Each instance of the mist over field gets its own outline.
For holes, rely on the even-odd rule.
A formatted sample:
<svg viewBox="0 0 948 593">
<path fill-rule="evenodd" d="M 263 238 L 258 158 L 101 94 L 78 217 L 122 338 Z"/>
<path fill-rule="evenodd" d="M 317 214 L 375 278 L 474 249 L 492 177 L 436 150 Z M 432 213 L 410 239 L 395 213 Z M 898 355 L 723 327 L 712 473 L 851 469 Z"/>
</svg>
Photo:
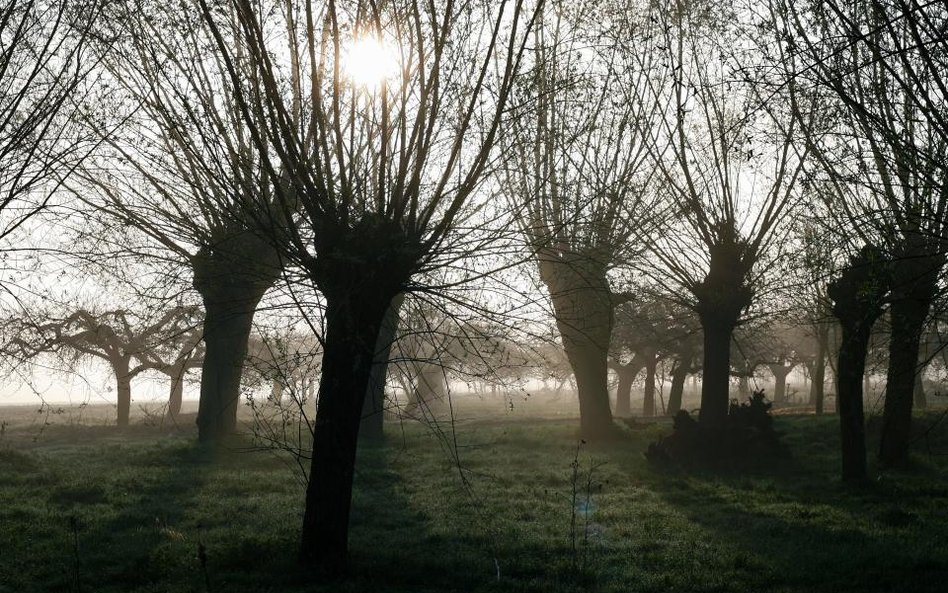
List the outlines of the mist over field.
<svg viewBox="0 0 948 593">
<path fill-rule="evenodd" d="M 500 591 L 941 592 L 948 573 L 948 4 L 885 0 L 660 1 L 622 0 L 5 0 L 0 5 L 0 592 Z"/>
</svg>

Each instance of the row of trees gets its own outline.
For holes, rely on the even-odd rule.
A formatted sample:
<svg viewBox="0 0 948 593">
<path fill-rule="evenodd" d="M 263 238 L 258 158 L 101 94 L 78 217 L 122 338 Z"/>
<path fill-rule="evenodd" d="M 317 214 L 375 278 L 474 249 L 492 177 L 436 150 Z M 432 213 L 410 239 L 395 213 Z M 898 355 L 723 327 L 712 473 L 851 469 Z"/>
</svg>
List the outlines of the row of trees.
<svg viewBox="0 0 948 593">
<path fill-rule="evenodd" d="M 199 440 L 214 446 L 235 430 L 241 375 L 255 314 L 265 294 L 279 288 L 301 307 L 321 346 L 321 368 L 300 556 L 327 569 L 344 564 L 356 447 L 366 405 L 376 412 L 402 299 L 437 291 L 452 298 L 457 288 L 485 282 L 524 261 L 535 266 L 578 388 L 581 435 L 601 439 L 615 432 L 606 385 L 610 351 L 622 379 L 641 363 L 652 386 L 660 350 L 674 352 L 673 395 L 689 372 L 702 369 L 701 424 L 714 429 L 726 425 L 731 374 L 742 365 L 730 352 L 737 327 L 790 302 L 818 338 L 813 375 L 822 386 L 832 315 L 842 326 L 837 366 L 845 478 L 866 476 L 861 382 L 873 323 L 886 310 L 891 324 L 881 461 L 895 465 L 906 462 L 921 335 L 940 288 L 946 256 L 948 115 L 945 110 L 948 11 L 941 5 L 891 0 L 750 3 L 521 0 L 419 3 L 354 0 L 155 0 L 132 2 L 14 0 L 0 11 L 0 182 L 5 239 L 54 197 L 69 195 L 68 205 L 100 235 L 116 224 L 131 227 L 139 244 L 122 246 L 186 275 L 203 306 Z M 351 47 L 366 40 L 387 47 L 394 66 L 370 82 L 352 72 Z M 81 316 L 45 330 L 80 352 L 101 329 Z M 654 301 L 656 340 L 622 329 L 621 318 L 640 314 Z M 477 306 L 502 311 L 517 286 Z M 111 345 L 107 357 L 128 359 L 130 349 Z M 773 359 L 774 373 L 787 373 L 786 357 Z M 645 398 L 654 410 L 654 386 Z"/>
</svg>

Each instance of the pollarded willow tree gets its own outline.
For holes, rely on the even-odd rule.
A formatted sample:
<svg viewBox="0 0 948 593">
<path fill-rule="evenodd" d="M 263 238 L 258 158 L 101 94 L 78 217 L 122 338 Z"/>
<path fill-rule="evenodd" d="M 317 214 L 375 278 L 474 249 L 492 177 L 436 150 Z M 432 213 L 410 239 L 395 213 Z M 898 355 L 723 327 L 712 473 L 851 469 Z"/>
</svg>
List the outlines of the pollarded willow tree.
<svg viewBox="0 0 948 593">
<path fill-rule="evenodd" d="M 260 112 L 251 116 L 247 124 L 234 96 L 224 91 L 229 70 L 223 55 L 211 50 L 214 41 L 203 27 L 199 10 L 178 10 L 180 3 L 161 0 L 151 3 L 119 3 L 109 7 L 109 17 L 98 32 L 112 50 L 102 58 L 109 77 L 110 95 L 102 100 L 110 115 L 90 114 L 85 122 L 103 138 L 99 157 L 82 168 L 85 184 L 76 191 L 101 214 L 138 230 L 150 240 L 147 246 L 131 246 L 137 253 L 173 263 L 190 274 L 193 288 L 200 294 L 205 309 L 198 433 L 201 442 L 216 442 L 236 429 L 241 379 L 255 312 L 264 294 L 276 284 L 284 268 L 278 251 L 258 229 L 258 222 L 245 206 L 269 210 L 275 207 L 274 181 L 264 171 L 263 157 L 253 138 L 255 121 L 268 117 Z M 260 82 L 258 67 L 237 48 L 230 63 L 252 86 Z"/>
<path fill-rule="evenodd" d="M 662 74 L 652 61 L 657 37 L 650 34 L 651 9 L 632 2 L 547 2 L 543 18 L 536 28 L 531 71 L 521 78 L 515 98 L 530 109 L 507 128 L 503 139 L 507 161 L 501 178 L 505 192 L 520 214 L 522 231 L 550 297 L 559 335 L 575 377 L 580 407 L 581 432 L 586 439 L 609 435 L 613 426 L 607 384 L 608 356 L 615 319 L 614 308 L 632 297 L 627 291 L 615 291 L 609 272 L 632 259 L 637 249 L 633 237 L 651 224 L 649 181 L 652 173 L 643 139 L 660 114 L 659 104 L 646 91 Z"/>
<path fill-rule="evenodd" d="M 641 271 L 678 301 L 697 312 L 704 334 L 700 421 L 707 426 L 722 426 L 728 413 L 732 334 L 746 311 L 761 296 L 762 282 L 781 237 L 797 195 L 794 187 L 805 159 L 795 144 L 796 125 L 784 86 L 772 92 L 761 77 L 767 60 L 756 46 L 766 44 L 752 14 L 735 4 L 670 2 L 660 13 L 663 59 L 671 74 L 668 85 L 651 85 L 648 100 L 667 106 L 661 123 L 648 131 L 653 159 L 662 175 L 664 193 L 674 209 L 662 231 L 648 238 L 651 265 Z"/>
<path fill-rule="evenodd" d="M 775 19 L 785 32 L 786 54 L 796 56 L 799 78 L 808 79 L 824 91 L 824 111 L 835 115 L 831 121 L 819 121 L 819 127 L 804 126 L 827 181 L 837 198 L 833 205 L 840 221 L 841 232 L 860 237 L 864 243 L 878 245 L 893 263 L 889 295 L 891 326 L 883 433 L 879 457 L 887 465 L 901 465 L 908 459 L 914 386 L 919 367 L 919 346 L 931 307 L 939 291 L 939 279 L 948 257 L 948 107 L 945 100 L 948 89 L 948 9 L 943 2 L 905 2 L 898 0 L 869 0 L 852 2 L 777 3 L 774 9 Z"/>
<path fill-rule="evenodd" d="M 454 231 L 463 220 L 474 221 L 480 204 L 475 192 L 492 162 L 492 149 L 511 104 L 510 99 L 535 14 L 523 1 L 418 3 L 346 0 L 323 2 L 196 1 L 229 77 L 220 92 L 234 98 L 275 193 L 274 207 L 258 195 L 231 207 L 233 218 L 254 217 L 293 266 L 298 266 L 323 299 L 323 357 L 300 555 L 302 561 L 335 572 L 345 564 L 356 446 L 365 393 L 376 356 L 376 344 L 386 311 L 396 294 L 417 288 L 412 282 L 444 264 L 438 257 L 463 237 Z"/>
</svg>

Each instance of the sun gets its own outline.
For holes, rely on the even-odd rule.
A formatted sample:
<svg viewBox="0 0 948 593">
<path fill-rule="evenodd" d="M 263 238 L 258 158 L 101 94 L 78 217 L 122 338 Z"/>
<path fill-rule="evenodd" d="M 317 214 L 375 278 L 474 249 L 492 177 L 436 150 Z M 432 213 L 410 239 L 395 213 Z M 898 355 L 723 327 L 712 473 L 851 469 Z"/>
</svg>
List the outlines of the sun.
<svg viewBox="0 0 948 593">
<path fill-rule="evenodd" d="M 346 46 L 343 51 L 343 70 L 346 76 L 356 85 L 372 90 L 380 86 L 395 75 L 398 70 L 397 56 L 393 47 L 378 37 L 371 35 L 367 35 L 355 39 Z"/>
</svg>

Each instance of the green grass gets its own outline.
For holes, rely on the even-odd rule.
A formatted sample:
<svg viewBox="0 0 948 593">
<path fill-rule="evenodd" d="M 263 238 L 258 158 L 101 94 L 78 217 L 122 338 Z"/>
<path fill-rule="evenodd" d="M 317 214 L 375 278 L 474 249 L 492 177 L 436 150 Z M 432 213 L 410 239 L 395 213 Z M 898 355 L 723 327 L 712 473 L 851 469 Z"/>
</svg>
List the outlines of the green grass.
<svg viewBox="0 0 948 593">
<path fill-rule="evenodd" d="M 323 584 L 294 564 L 304 493 L 297 474 L 278 453 L 237 450 L 213 457 L 195 446 L 192 429 L 49 426 L 34 443 L 25 427 L 9 429 L 0 444 L 0 592 L 77 591 L 103 591 L 206 591 L 205 574 L 198 557 L 199 546 L 206 550 L 206 577 L 212 591 L 555 591 L 945 591 L 948 586 L 948 475 L 948 419 L 929 435 L 910 472 L 878 474 L 864 489 L 845 488 L 837 478 L 836 418 L 778 416 L 776 423 L 793 452 L 793 459 L 751 474 L 689 474 L 651 469 L 641 455 L 646 444 L 671 428 L 664 420 L 630 432 L 625 440 L 605 446 L 582 446 L 578 459 L 580 503 L 586 503 L 585 478 L 593 469 L 589 514 L 572 513 L 572 463 L 576 454 L 575 420 L 510 417 L 468 420 L 457 425 L 458 464 L 452 453 L 454 437 L 415 423 L 392 428 L 387 446 L 360 451 L 352 520 L 350 577 Z M 571 518 L 576 517 L 575 538 L 571 539 Z"/>
</svg>

